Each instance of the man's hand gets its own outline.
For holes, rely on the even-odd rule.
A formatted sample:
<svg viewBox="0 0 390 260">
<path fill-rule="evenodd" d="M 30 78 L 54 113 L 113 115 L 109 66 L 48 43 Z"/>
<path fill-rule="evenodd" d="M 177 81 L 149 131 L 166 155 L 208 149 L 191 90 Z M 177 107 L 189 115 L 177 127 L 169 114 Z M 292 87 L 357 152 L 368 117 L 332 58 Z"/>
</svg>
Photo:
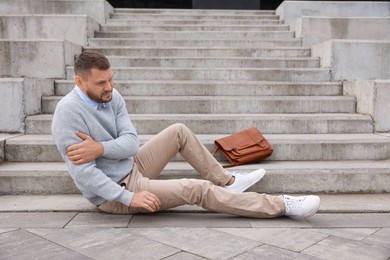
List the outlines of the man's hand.
<svg viewBox="0 0 390 260">
<path fill-rule="evenodd" d="M 140 191 L 142 192 L 137 192 L 135 193 L 131 202 L 130 207 L 141 208 L 145 209 L 150 212 L 154 212 L 160 209 L 161 203 L 157 196 L 154 194 L 147 191 Z"/>
<path fill-rule="evenodd" d="M 89 135 L 77 131 L 76 134 L 79 138 L 83 139 L 83 141 L 79 143 L 72 145 L 67 148 L 67 155 L 70 160 L 73 161 L 74 164 L 78 165 L 90 162 L 103 155 L 104 153 L 104 148 L 102 144 L 93 140 Z"/>
</svg>

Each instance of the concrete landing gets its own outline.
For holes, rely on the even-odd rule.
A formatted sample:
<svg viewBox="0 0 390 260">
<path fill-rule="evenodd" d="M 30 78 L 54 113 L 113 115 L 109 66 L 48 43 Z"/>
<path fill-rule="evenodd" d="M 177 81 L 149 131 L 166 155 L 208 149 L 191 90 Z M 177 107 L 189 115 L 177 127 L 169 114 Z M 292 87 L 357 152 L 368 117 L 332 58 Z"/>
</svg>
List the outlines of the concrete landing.
<svg viewBox="0 0 390 260">
<path fill-rule="evenodd" d="M 96 212 L 98 211 L 95 206 L 90 203 L 79 194 L 69 194 L 65 195 L 6 195 L 0 196 L 0 213 L 11 212 Z M 320 195 L 321 199 L 321 205 L 318 213 L 390 213 L 390 193 L 385 193 L 383 194 L 354 194 Z M 167 210 L 167 212 L 184 213 L 209 212 L 199 207 L 187 205 Z"/>
<path fill-rule="evenodd" d="M 271 219 L 252 219 L 202 211 L 194 211 L 187 208 L 175 211 L 141 215 L 113 215 L 97 212 L 80 196 L 0 196 L 1 209 L 0 216 L 0 259 L 176 259 L 341 259 L 388 259 L 390 255 L 390 193 L 376 195 L 330 195 L 322 196 L 321 213 L 306 219 L 281 218 Z M 368 210 L 363 213 L 344 213 L 363 209 Z M 334 213 L 324 213 L 331 209 Z"/>
</svg>

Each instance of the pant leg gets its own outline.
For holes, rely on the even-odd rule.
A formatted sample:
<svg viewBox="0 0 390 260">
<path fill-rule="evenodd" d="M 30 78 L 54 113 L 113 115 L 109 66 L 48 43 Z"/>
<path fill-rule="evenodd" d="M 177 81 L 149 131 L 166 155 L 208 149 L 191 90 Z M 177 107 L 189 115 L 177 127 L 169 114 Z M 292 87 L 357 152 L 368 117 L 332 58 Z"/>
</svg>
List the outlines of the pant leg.
<svg viewBox="0 0 390 260">
<path fill-rule="evenodd" d="M 242 193 L 232 193 L 216 185 L 224 185 L 231 177 L 200 142 L 192 132 L 182 124 L 176 124 L 169 127 L 153 138 L 146 144 L 141 149 L 135 160 L 135 164 L 132 173 L 129 177 L 126 187 L 129 191 L 137 192 L 145 190 L 155 194 L 161 201 L 161 210 L 187 204 L 192 205 L 198 205 L 202 207 L 213 211 L 249 217 L 260 218 L 267 218 L 280 216 L 285 213 L 283 198 L 280 196 L 274 196 L 252 192 Z M 147 177 L 156 178 L 160 173 L 168 162 L 177 152 L 181 153 L 184 159 L 190 163 L 206 180 L 185 179 L 167 180 L 152 180 Z M 130 208 L 118 202 L 105 202 L 98 208 L 102 211 L 119 214 L 133 214 L 145 212 L 144 210 L 135 208 Z"/>
<path fill-rule="evenodd" d="M 225 185 L 232 177 L 230 173 L 226 172 L 220 164 L 203 145 L 191 130 L 183 124 L 177 123 L 165 129 L 154 137 L 141 147 L 135 159 L 134 167 L 132 172 L 122 183 L 128 190 L 133 192 L 142 191 L 146 185 L 135 185 L 141 177 L 134 173 L 140 172 L 145 178 L 156 179 L 167 164 L 177 153 L 180 153 L 187 162 L 190 163 L 201 176 L 217 185 Z M 116 201 L 107 201 L 98 207 L 101 211 L 120 214 L 128 214 L 139 213 L 140 210 L 130 208 Z M 168 208 L 184 204 L 176 203 L 168 204 L 163 208 Z"/>
<path fill-rule="evenodd" d="M 207 180 L 187 179 L 165 180 L 151 180 L 141 174 L 135 166 L 131 175 L 127 189 L 136 192 L 145 190 L 154 193 L 161 201 L 161 210 L 187 204 L 192 205 L 198 205 L 204 208 L 212 211 L 254 218 L 270 218 L 284 215 L 285 211 L 284 204 L 282 196 L 275 196 L 253 192 L 239 193 L 233 193 L 219 186 L 213 184 Z M 106 202 L 99 207 L 100 210 L 107 212 L 118 214 L 128 214 L 145 213 L 145 210 L 134 208 L 130 208 L 118 202 Z"/>
<path fill-rule="evenodd" d="M 183 124 L 178 123 L 170 126 L 155 136 L 140 148 L 139 152 L 135 158 L 135 162 L 137 165 L 140 172 L 146 177 L 152 179 L 156 179 L 167 164 L 177 153 L 180 153 L 185 160 L 205 179 L 210 181 L 219 186 L 225 185 L 230 179 L 233 176 L 224 169 L 221 165 L 211 154 L 190 129 Z"/>
</svg>

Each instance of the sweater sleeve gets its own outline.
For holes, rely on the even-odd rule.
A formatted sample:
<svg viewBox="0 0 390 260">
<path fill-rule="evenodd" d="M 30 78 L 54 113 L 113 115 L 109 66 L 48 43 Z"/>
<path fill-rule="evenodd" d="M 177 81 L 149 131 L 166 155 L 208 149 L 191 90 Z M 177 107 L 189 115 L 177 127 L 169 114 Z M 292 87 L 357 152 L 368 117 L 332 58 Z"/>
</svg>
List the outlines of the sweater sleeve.
<svg viewBox="0 0 390 260">
<path fill-rule="evenodd" d="M 125 205 L 129 206 L 134 195 L 134 193 L 125 189 L 115 182 L 98 168 L 95 161 L 79 165 L 75 165 L 67 156 L 67 147 L 82 141 L 79 137 L 76 136 L 76 131 L 78 130 L 85 133 L 89 133 L 88 127 L 80 116 L 65 109 L 57 108 L 53 117 L 52 128 L 52 133 L 58 149 L 61 155 L 68 167 L 70 173 L 77 187 L 83 190 L 93 193 L 106 200 L 113 201 L 118 201 Z"/>
<path fill-rule="evenodd" d="M 138 153 L 139 147 L 139 141 L 137 135 L 136 130 L 132 123 L 130 119 L 127 111 L 125 102 L 122 96 L 114 89 L 113 93 L 113 97 L 116 101 L 111 103 L 115 105 L 113 108 L 115 113 L 116 119 L 116 126 L 118 137 L 112 140 L 106 141 L 101 142 L 104 148 L 104 152 L 103 156 L 109 159 L 123 159 L 128 158 L 134 156 Z"/>
</svg>

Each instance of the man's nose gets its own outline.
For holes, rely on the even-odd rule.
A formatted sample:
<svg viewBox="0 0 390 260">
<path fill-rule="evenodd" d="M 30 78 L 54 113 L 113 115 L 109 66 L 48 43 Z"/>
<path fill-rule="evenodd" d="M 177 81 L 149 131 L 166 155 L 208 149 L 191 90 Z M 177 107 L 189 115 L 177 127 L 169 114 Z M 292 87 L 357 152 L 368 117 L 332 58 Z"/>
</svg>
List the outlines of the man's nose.
<svg viewBox="0 0 390 260">
<path fill-rule="evenodd" d="M 111 91 L 113 88 L 113 84 L 110 82 L 108 82 L 105 88 L 105 90 L 107 90 Z"/>
</svg>

